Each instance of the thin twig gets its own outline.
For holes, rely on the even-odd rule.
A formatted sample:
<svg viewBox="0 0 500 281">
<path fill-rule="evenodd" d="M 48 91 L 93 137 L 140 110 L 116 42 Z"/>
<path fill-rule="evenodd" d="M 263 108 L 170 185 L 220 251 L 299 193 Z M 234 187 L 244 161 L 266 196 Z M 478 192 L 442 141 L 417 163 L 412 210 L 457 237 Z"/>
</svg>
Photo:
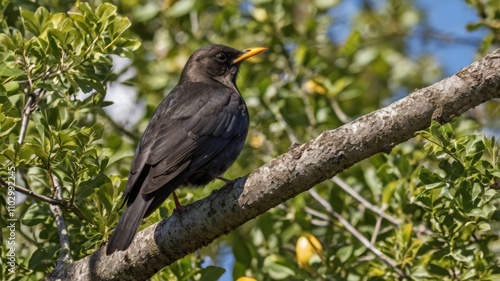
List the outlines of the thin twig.
<svg viewBox="0 0 500 281">
<path fill-rule="evenodd" d="M 396 226 L 400 226 L 403 222 L 402 220 L 395 218 L 389 214 L 385 213 L 386 205 L 384 205 L 381 210 L 379 207 L 373 205 L 360 195 L 346 183 L 342 179 L 335 177 L 330 180 L 335 183 L 347 193 L 355 199 L 359 201 L 364 207 L 379 215 L 379 219 L 377 221 L 379 224 L 380 218 L 384 218 L 392 224 Z M 432 231 L 422 226 L 414 227 L 413 230 L 417 233 L 422 233 L 426 235 L 431 235 Z"/>
<path fill-rule="evenodd" d="M 18 143 L 21 144 L 24 142 L 25 137 L 29 121 L 30 116 L 37 108 L 40 101 L 46 93 L 46 91 L 44 90 L 39 90 L 28 94 L 28 99 L 22 113 L 22 125 L 20 131 Z"/>
<path fill-rule="evenodd" d="M 341 215 L 333 210 L 330 204 L 319 195 L 314 189 L 310 189 L 309 192 L 313 197 L 315 199 L 335 218 L 343 225 L 348 232 L 349 232 L 369 250 L 383 262 L 389 266 L 393 269 L 395 273 L 402 277 L 406 277 L 406 274 L 402 270 L 398 268 L 396 261 L 393 260 L 386 256 L 379 250 L 375 246 L 371 244 L 369 240 L 366 238 L 352 225 Z"/>
<path fill-rule="evenodd" d="M 330 105 L 335 113 L 337 117 L 341 122 L 345 124 L 351 122 L 352 120 L 353 119 L 346 114 L 345 114 L 334 97 L 333 97 L 329 99 L 330 103 Z"/>
<path fill-rule="evenodd" d="M 364 206 L 381 217 L 382 217 L 394 225 L 398 226 L 401 224 L 401 220 L 395 218 L 389 215 L 388 215 L 382 210 L 378 207 L 372 204 L 367 200 L 360 195 L 346 183 L 341 179 L 337 177 L 335 177 L 331 179 L 331 180 L 352 197 L 358 201 Z"/>
<path fill-rule="evenodd" d="M 29 118 L 31 114 L 34 101 L 35 101 L 33 95 L 29 95 L 28 101 L 27 102 L 24 108 L 22 116 L 22 123 L 19 135 L 18 143 L 21 144 L 24 142 L 25 137 L 29 121 Z"/>
<path fill-rule="evenodd" d="M 317 125 L 317 121 L 308 96 L 307 95 L 303 90 L 298 90 L 297 93 L 304 103 L 304 107 L 303 108 L 304 112 L 307 117 L 309 122 L 309 126 L 314 127 Z M 300 81 L 299 83 L 297 79 L 296 81 L 297 87 L 300 88 Z"/>
<path fill-rule="evenodd" d="M 325 221 L 331 221 L 331 218 L 325 214 L 308 207 L 304 207 L 306 208 L 304 210 L 308 213 L 319 218 L 320 218 Z"/>
<path fill-rule="evenodd" d="M 276 119 L 284 128 L 288 136 L 289 140 L 293 143 L 299 143 L 298 139 L 295 135 L 292 128 L 289 125 L 286 121 L 284 117 L 279 110 L 279 109 L 274 108 L 270 108 L 271 111 L 274 115 Z"/>
<path fill-rule="evenodd" d="M 69 239 L 67 228 L 64 219 L 62 211 L 59 205 L 50 204 L 49 207 L 54 217 L 56 223 L 57 229 L 58 234 L 61 247 L 59 253 L 59 257 L 55 266 L 54 271 L 56 272 L 60 270 L 73 261 L 70 250 Z M 62 199 L 62 188 L 58 178 L 52 174 L 51 176 L 54 189 L 54 195 L 55 199 L 61 201 Z"/>
<path fill-rule="evenodd" d="M 317 191 L 313 189 L 309 189 L 308 192 L 314 199 L 320 203 L 325 210 L 329 213 L 331 213 L 333 210 L 332 206 L 316 192 Z"/>
<path fill-rule="evenodd" d="M 60 200 L 55 199 L 42 195 L 35 193 L 32 191 L 23 187 L 16 185 L 12 185 L 12 182 L 9 186 L 13 186 L 17 192 L 21 193 L 26 195 L 40 200 L 53 205 L 65 206 L 64 202 Z M 1 178 L 0 177 L 0 182 L 3 186 L 8 187 L 9 183 L 3 179 Z"/>
<path fill-rule="evenodd" d="M 33 95 L 33 84 L 31 79 L 30 66 L 29 60 L 27 56 L 26 49 L 23 48 L 23 49 L 22 53 L 25 66 L 25 70 L 28 84 L 29 84 L 29 90 L 26 94 L 28 97 L 28 99 L 25 106 L 23 110 L 22 119 L 22 124 L 19 136 L 18 143 L 21 144 L 24 142 L 30 115 L 34 104 L 35 102 L 35 98 Z"/>
<path fill-rule="evenodd" d="M 129 138 L 133 141 L 137 141 L 140 139 L 139 138 L 138 134 L 135 133 L 126 129 L 121 125 L 117 123 L 114 119 L 105 112 L 102 112 L 101 116 L 103 116 L 110 124 L 113 128 Z"/>
<path fill-rule="evenodd" d="M 305 207 L 306 214 L 307 213 L 308 213 L 321 219 L 318 219 L 312 218 L 311 221 L 312 224 L 316 226 L 320 226 L 325 227 L 331 224 L 331 220 L 332 221 L 330 217 L 309 207 Z"/>
<path fill-rule="evenodd" d="M 370 243 L 373 245 L 374 245 L 377 239 L 378 233 L 379 235 L 381 225 L 383 218 L 382 216 L 378 216 L 375 226 Z M 381 210 L 382 212 L 385 211 L 385 210 L 387 206 L 386 204 L 383 204 Z"/>
<path fill-rule="evenodd" d="M 74 205 L 61 199 L 61 200 L 56 199 L 41 195 L 23 187 L 16 185 L 12 185 L 11 182 L 10 186 L 13 186 L 16 191 L 20 193 L 24 194 L 28 196 L 42 201 L 52 205 L 57 205 L 62 207 L 67 210 L 72 212 L 81 219 L 87 222 L 92 225 L 95 224 L 90 219 L 83 214 L 83 212 Z M 1 178 L 0 179 L 0 184 L 5 187 L 9 186 L 8 182 Z"/>
</svg>

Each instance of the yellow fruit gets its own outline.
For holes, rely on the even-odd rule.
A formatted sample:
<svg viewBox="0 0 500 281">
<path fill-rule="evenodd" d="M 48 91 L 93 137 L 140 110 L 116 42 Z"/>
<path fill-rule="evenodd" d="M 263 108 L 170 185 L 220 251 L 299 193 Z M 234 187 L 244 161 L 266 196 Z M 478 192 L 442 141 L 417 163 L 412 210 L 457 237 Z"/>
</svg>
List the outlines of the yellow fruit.
<svg viewBox="0 0 500 281">
<path fill-rule="evenodd" d="M 256 279 L 249 277 L 243 276 L 245 277 L 241 277 L 236 280 L 237 281 L 257 281 Z"/>
<path fill-rule="evenodd" d="M 262 8 L 254 8 L 253 10 L 252 8 L 251 15 L 259 22 L 263 22 L 267 20 L 268 18 L 268 14 L 266 10 Z"/>
<path fill-rule="evenodd" d="M 250 136 L 250 140 L 249 143 L 251 147 L 255 148 L 259 148 L 263 146 L 265 140 L 263 135 L 255 133 Z"/>
<path fill-rule="evenodd" d="M 301 267 L 309 267 L 309 262 L 313 256 L 317 256 L 321 258 L 323 249 L 321 244 L 314 235 L 308 233 L 298 239 L 296 246 L 296 254 L 298 265 Z"/>
<path fill-rule="evenodd" d="M 326 92 L 326 90 L 324 86 L 319 82 L 315 80 L 311 79 L 310 78 L 303 86 L 304 89 L 307 93 L 312 94 L 316 93 L 319 94 L 325 94 Z"/>
</svg>

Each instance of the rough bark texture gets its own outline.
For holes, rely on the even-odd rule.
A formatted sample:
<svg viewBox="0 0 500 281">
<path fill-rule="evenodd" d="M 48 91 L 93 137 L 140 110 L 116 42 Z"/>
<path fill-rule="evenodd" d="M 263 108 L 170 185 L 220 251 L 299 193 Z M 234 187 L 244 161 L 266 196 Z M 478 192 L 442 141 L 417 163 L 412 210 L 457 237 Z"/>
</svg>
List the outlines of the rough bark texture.
<svg viewBox="0 0 500 281">
<path fill-rule="evenodd" d="M 394 146 L 413 137 L 416 131 L 427 128 L 433 119 L 443 123 L 486 101 L 500 97 L 500 50 L 466 67 L 454 75 L 426 88 L 415 91 L 403 99 L 334 130 L 326 131 L 313 140 L 301 145 L 296 145 L 287 152 L 233 183 L 213 192 L 207 197 L 183 208 L 182 227 L 175 216 L 167 218 L 138 233 L 131 246 L 127 251 L 117 253 L 106 257 L 102 248 L 91 255 L 71 264 L 46 279 L 53 280 L 144 280 L 180 258 L 210 243 L 218 237 L 228 233 L 249 220 L 327 179 L 360 161 L 380 152 L 390 152 Z"/>
</svg>

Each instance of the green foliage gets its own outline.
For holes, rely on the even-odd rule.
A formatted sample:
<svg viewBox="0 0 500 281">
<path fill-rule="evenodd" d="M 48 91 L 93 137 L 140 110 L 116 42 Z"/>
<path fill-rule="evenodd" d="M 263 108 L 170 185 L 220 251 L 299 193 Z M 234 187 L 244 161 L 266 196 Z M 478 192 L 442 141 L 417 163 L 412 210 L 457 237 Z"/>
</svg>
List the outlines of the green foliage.
<svg viewBox="0 0 500 281">
<path fill-rule="evenodd" d="M 0 74 L 3 78 L 3 90 L 7 90 L 6 83 L 11 90 L 17 84 L 20 91 L 26 88 L 31 94 L 36 90 L 43 91 L 57 104 L 59 99 L 64 98 L 64 93 L 76 94 L 79 89 L 86 93 L 96 91 L 101 94 L 105 95 L 105 84 L 111 63 L 108 54 L 114 54 L 131 57 L 131 52 L 138 47 L 138 42 L 130 39 L 124 39 L 121 35 L 131 26 L 128 19 L 116 15 L 116 7 L 110 4 L 100 5 L 94 12 L 87 3 L 83 3 L 78 6 L 78 12 L 60 13 L 51 13 L 43 7 L 39 8 L 34 12 L 20 9 L 22 26 L 20 30 L 6 30 L 1 36 L 3 61 L 0 67 L 3 71 Z"/>
<path fill-rule="evenodd" d="M 9 167 L 14 167 L 18 175 L 17 183 L 37 194 L 52 198 L 55 187 L 54 176 L 63 188 L 62 197 L 63 207 L 71 212 L 65 218 L 71 240 L 71 249 L 74 257 L 82 257 L 94 251 L 109 232 L 109 227 L 117 220 L 119 203 L 117 199 L 123 186 L 125 176 L 118 174 L 116 168 L 110 160 L 110 153 L 103 144 L 104 124 L 100 119 L 103 112 L 101 108 L 109 104 L 104 99 L 107 84 L 110 80 L 112 62 L 110 54 L 131 57 L 132 52 L 139 46 L 138 41 L 122 36 L 131 25 L 128 19 L 117 14 L 117 8 L 110 4 L 103 4 L 93 9 L 88 3 L 81 3 L 73 13 L 52 13 L 42 7 L 32 11 L 19 7 L 18 25 L 3 29 L 0 35 L 0 55 L 3 59 L 0 63 L 0 74 L 3 78 L 0 87 L 1 112 L 0 119 L 1 136 L 0 149 L 0 167 L 2 179 Z M 18 255 L 16 272 L 21 274 L 6 274 L 6 279 L 27 280 L 39 280 L 53 269 L 55 262 L 54 258 L 60 247 L 53 218 L 47 203 L 29 197 L 16 207 L 15 214 L 20 222 L 16 239 Z M 21 134 L 22 118 L 29 118 L 25 139 Z M 92 95 L 82 99 L 79 95 L 79 91 Z M 6 218 L 2 217 L 3 226 Z"/>
<path fill-rule="evenodd" d="M 432 267 L 426 271 L 422 268 L 420 277 L 435 278 L 451 278 L 458 276 L 462 280 L 491 280 L 500 277 L 500 262 L 496 253 L 490 249 L 489 245 L 498 239 L 498 217 L 493 215 L 498 211 L 500 195 L 498 189 L 493 188 L 500 175 L 499 147 L 494 138 L 486 138 L 480 134 L 456 137 L 451 125 L 440 126 L 435 122 L 428 131 L 421 132 L 418 136 L 426 140 L 426 148 L 429 154 L 436 158 L 438 169 L 422 168 L 419 172 L 419 189 L 421 193 L 416 198 L 415 203 L 425 211 L 424 220 L 428 222 L 428 226 L 432 231 L 433 235 L 429 236 L 422 246 L 430 256 Z"/>
<path fill-rule="evenodd" d="M 498 44 L 500 37 L 499 11 L 499 7 L 497 1 L 488 1 L 466 0 L 467 3 L 473 8 L 477 10 L 479 16 L 479 20 L 477 22 L 469 24 L 466 29 L 473 31 L 482 28 L 486 28 L 492 32 L 486 36 L 485 36 L 479 49 L 483 52 L 486 52 L 490 49 L 496 44 Z"/>
<path fill-rule="evenodd" d="M 225 269 L 217 266 L 209 265 L 202 268 L 203 261 L 200 257 L 195 255 L 191 255 L 190 257 L 185 257 L 182 262 L 177 262 L 168 267 L 168 271 L 169 275 L 164 274 L 159 274 L 150 279 L 153 281 L 170 280 L 189 281 L 187 280 L 203 281 L 207 281 L 218 280 L 223 273 L 224 275 Z"/>
<path fill-rule="evenodd" d="M 285 0 L 233 1 L 113 1 L 114 5 L 100 0 L 82 2 L 54 1 L 0 0 L 0 171 L 0 178 L 7 179 L 9 167 L 15 167 L 18 185 L 50 198 L 54 195 L 53 175 L 63 187 L 63 208 L 69 236 L 72 257 L 77 260 L 95 251 L 108 237 L 119 218 L 120 194 L 125 185 L 136 143 L 156 106 L 177 81 L 184 63 L 193 51 L 208 43 L 222 43 L 238 48 L 265 46 L 269 51 L 243 64 L 238 83 L 251 114 L 251 129 L 244 152 L 224 177 L 239 177 L 286 151 L 292 142 L 305 142 L 319 134 L 379 108 L 407 93 L 431 84 L 441 77 L 441 68 L 430 55 L 409 56 L 407 38 L 415 38 L 415 30 L 426 27 L 426 18 L 418 5 L 410 1 L 383 1 L 375 8 L 368 2 L 350 18 L 334 13 L 341 1 L 333 0 L 300 1 Z M 399 270 L 411 280 L 494 280 L 499 278 L 498 149 L 496 140 L 476 133 L 483 128 L 473 121 L 461 119 L 452 125 L 433 124 L 431 128 L 418 134 L 418 140 L 399 145 L 388 155 L 377 155 L 338 175 L 342 182 L 328 181 L 313 188 L 325 203 L 308 194 L 302 194 L 250 222 L 193 255 L 189 255 L 161 271 L 151 280 L 217 280 L 225 270 L 218 266 L 230 255 L 234 255 L 234 268 L 228 270 L 232 277 L 251 276 L 259 280 L 402 280 Z M 60 246 L 53 217 L 46 203 L 31 196 L 16 206 L 18 257 L 17 277 L 5 275 L 7 280 L 40 280 L 53 270 Z M 116 122 L 106 109 L 112 103 L 105 98 L 110 83 L 132 85 L 137 92 L 137 104 L 145 104 L 146 114 L 135 124 Z M 471 30 L 487 27 L 489 33 L 477 49 L 484 54 L 499 42 L 497 1 L 465 1 L 478 12 L 479 20 L 467 26 Z M 297 238 L 311 232 L 323 245 L 323 254 L 310 259 L 309 266 L 298 267 L 295 254 Z M 498 128 L 499 112 L 497 103 L 492 102 L 468 115 L 492 128 Z M 390 266 L 359 241 L 338 218 L 335 213 L 343 218 L 396 266 Z M 220 185 L 216 182 L 203 189 L 179 191 L 182 205 L 198 200 Z M 170 214 L 174 203 L 167 199 L 167 203 L 145 221 L 144 227 Z M 112 69 L 112 55 L 127 57 L 129 65 L 120 70 Z M 30 115 L 24 141 L 19 144 L 24 113 Z M 347 23 L 345 40 L 332 28 Z M 375 212 L 353 197 L 353 192 L 375 207 Z M 130 79 L 122 78 L 130 71 L 135 72 Z M 341 184 L 355 190 L 348 192 Z M 213 261 L 215 265 L 207 266 L 207 260 Z"/>
<path fill-rule="evenodd" d="M 355 190 L 385 213 L 397 220 L 397 225 L 381 218 L 351 197 L 349 193 L 329 183 L 316 189 L 329 203 L 334 210 L 342 215 L 378 248 L 384 256 L 393 261 L 409 280 L 497 280 L 500 276 L 500 262 L 498 258 L 499 232 L 500 221 L 498 216 L 500 201 L 498 182 L 500 174 L 499 147 L 494 138 L 487 138 L 481 134 L 463 135 L 464 131 L 449 124 L 441 126 L 434 122 L 429 129 L 418 133 L 417 138 L 423 143 L 403 144 L 395 148 L 390 155 L 374 157 L 370 162 L 379 168 L 373 169 L 370 163 L 362 163 L 364 178 L 345 175 L 345 184 L 356 186 Z M 377 280 L 403 280 L 399 274 L 363 245 L 334 216 L 309 196 L 294 198 L 283 206 L 258 218 L 233 234 L 233 249 L 236 260 L 233 276 L 252 276 L 260 280 L 364 280 L 365 275 Z M 294 252 L 298 236 L 309 231 L 314 233 L 320 240 L 325 250 L 322 258 L 310 261 L 311 268 L 300 268 L 295 261 Z M 250 239 L 246 239 L 248 231 Z"/>
</svg>

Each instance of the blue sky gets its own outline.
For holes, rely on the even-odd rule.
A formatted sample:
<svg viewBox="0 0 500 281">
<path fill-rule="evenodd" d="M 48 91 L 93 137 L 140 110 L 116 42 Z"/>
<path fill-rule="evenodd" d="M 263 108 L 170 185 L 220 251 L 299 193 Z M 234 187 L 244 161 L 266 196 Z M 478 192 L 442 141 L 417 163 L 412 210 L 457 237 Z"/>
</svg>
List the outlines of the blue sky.
<svg viewBox="0 0 500 281">
<path fill-rule="evenodd" d="M 469 64 L 476 60 L 475 54 L 482 39 L 486 35 L 486 30 L 467 31 L 466 27 L 467 25 L 478 21 L 477 13 L 463 1 L 454 1 L 420 0 L 415 3 L 425 11 L 430 26 L 444 34 L 450 35 L 461 41 L 466 41 L 471 43 L 451 42 L 447 44 L 439 41 L 433 40 L 424 45 L 414 42 L 410 42 L 411 50 L 417 54 L 422 53 L 433 53 L 435 58 L 444 66 L 444 74 L 448 76 L 453 74 Z"/>
<path fill-rule="evenodd" d="M 423 27 L 416 29 L 413 36 L 407 41 L 410 55 L 415 58 L 424 54 L 430 54 L 443 66 L 444 76 L 450 76 L 465 66 L 473 62 L 475 58 L 477 47 L 486 33 L 486 30 L 479 30 L 471 32 L 466 29 L 467 24 L 478 22 L 478 17 L 475 11 L 462 0 L 457 1 L 445 0 L 418 0 L 413 3 L 423 11 L 423 15 L 429 27 L 436 31 L 436 33 L 431 34 L 436 37 L 447 37 L 451 41 L 431 39 L 425 41 L 417 34 L 421 34 L 425 31 Z M 362 6 L 362 0 L 351 0 L 349 1 L 343 1 L 331 11 L 332 16 L 336 18 L 336 23 L 332 28 L 332 34 L 335 34 L 334 42 L 343 42 L 351 31 L 351 24 L 352 18 Z M 373 0 L 375 7 L 382 10 L 387 1 L 377 1 Z"/>
</svg>

